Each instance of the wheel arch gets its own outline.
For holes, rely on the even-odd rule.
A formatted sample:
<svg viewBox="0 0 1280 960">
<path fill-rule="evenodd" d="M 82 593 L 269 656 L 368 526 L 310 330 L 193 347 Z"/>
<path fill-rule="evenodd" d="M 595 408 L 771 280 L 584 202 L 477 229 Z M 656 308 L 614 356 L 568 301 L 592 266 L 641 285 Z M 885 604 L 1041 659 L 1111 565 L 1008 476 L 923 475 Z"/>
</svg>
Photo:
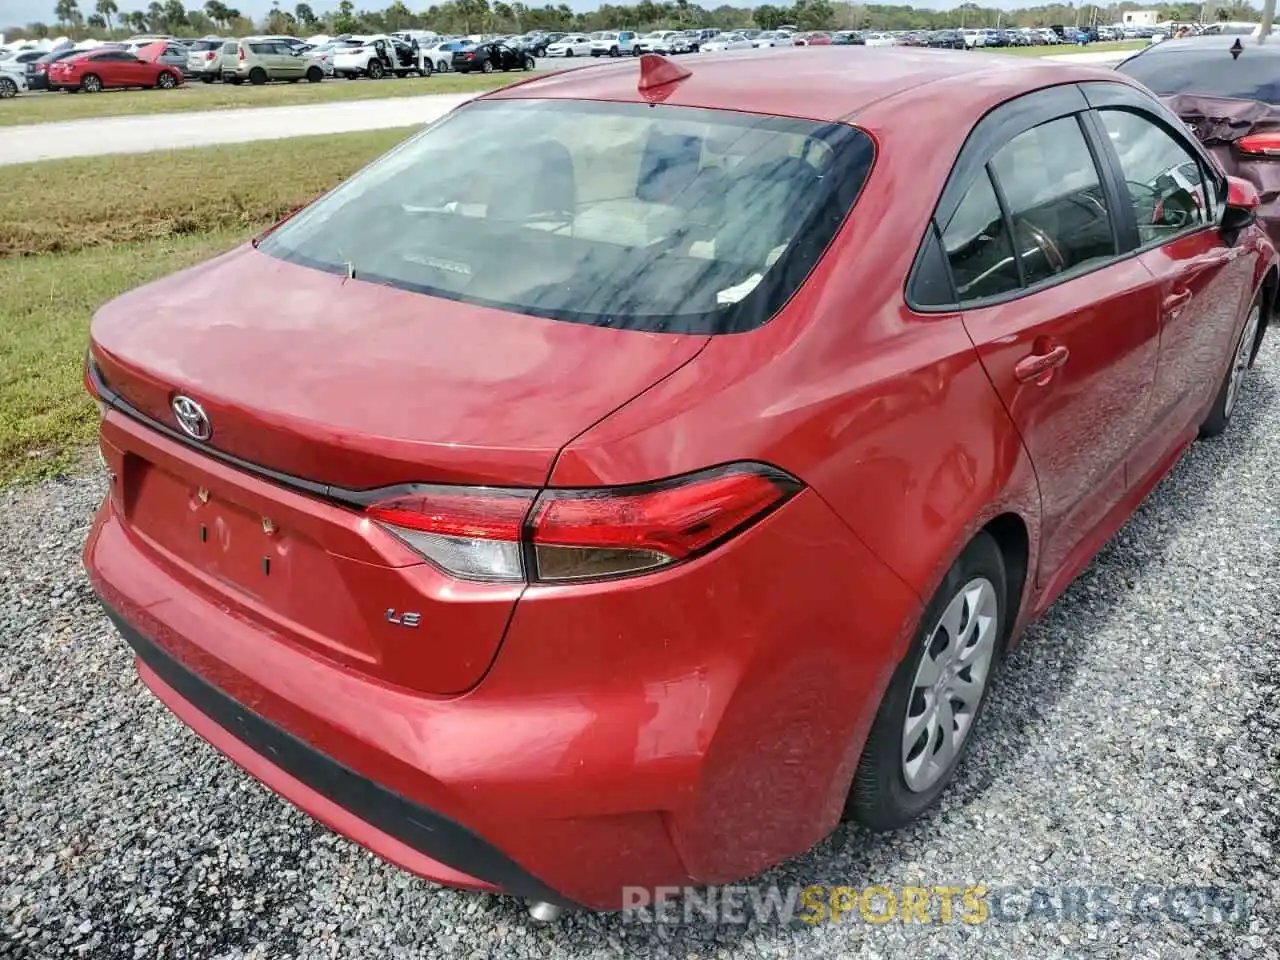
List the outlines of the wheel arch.
<svg viewBox="0 0 1280 960">
<path fill-rule="evenodd" d="M 1018 513 L 1010 511 L 999 514 L 985 523 L 981 530 L 992 537 L 1001 553 L 1005 568 L 1006 603 L 1014 615 L 1006 617 L 1002 639 L 1006 644 L 1013 634 L 1014 627 L 1026 599 L 1031 548 L 1030 531 L 1025 521 Z"/>
<path fill-rule="evenodd" d="M 1280 270 L 1273 261 L 1268 267 L 1259 287 L 1263 300 L 1263 304 L 1258 331 L 1255 339 L 1251 361 L 1256 357 L 1272 317 L 1280 308 Z"/>
</svg>

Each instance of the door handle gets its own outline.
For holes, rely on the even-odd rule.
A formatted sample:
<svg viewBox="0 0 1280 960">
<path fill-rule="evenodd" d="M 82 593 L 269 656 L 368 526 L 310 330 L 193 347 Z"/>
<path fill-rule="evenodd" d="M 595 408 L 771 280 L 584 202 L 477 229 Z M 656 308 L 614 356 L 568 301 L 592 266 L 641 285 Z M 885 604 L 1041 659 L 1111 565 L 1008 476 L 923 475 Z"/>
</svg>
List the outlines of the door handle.
<svg viewBox="0 0 1280 960">
<path fill-rule="evenodd" d="M 1163 310 L 1172 317 L 1176 317 L 1186 305 L 1193 298 L 1193 292 L 1188 289 L 1184 289 L 1164 297 L 1162 304 Z"/>
<path fill-rule="evenodd" d="M 1052 378 L 1054 370 L 1064 365 L 1070 356 L 1067 346 L 1057 345 L 1043 353 L 1034 353 L 1017 362 L 1014 368 L 1015 379 L 1022 383 L 1032 382 L 1036 385 L 1046 385 Z"/>
</svg>

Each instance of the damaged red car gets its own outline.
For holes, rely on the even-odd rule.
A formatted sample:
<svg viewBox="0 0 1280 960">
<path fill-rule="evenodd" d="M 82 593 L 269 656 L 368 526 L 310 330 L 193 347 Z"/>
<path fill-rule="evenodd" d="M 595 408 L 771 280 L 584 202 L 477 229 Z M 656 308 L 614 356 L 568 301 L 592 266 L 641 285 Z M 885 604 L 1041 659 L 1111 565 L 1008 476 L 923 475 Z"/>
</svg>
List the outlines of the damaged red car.
<svg viewBox="0 0 1280 960">
<path fill-rule="evenodd" d="M 1156 43 L 1123 63 L 1116 69 L 1140 82 L 1164 99 L 1167 106 L 1191 129 L 1226 173 L 1246 179 L 1257 189 L 1262 200 L 1256 212 L 1274 243 L 1280 243 L 1280 50 L 1274 37 L 1261 45 L 1256 37 L 1213 35 Z M 1193 175 L 1195 171 L 1188 167 L 1172 175 Z"/>
<path fill-rule="evenodd" d="M 1277 296 L 1276 251 L 1255 220 L 1256 190 L 1223 174 L 1178 119 L 1144 89 L 1112 71 L 934 51 L 815 49 L 798 59 L 751 51 L 682 65 L 656 57 L 531 79 L 468 102 L 256 240 L 106 304 L 93 319 L 85 382 L 98 401 L 109 488 L 83 553 L 91 581 L 153 693 L 211 744 L 311 815 L 405 869 L 448 885 L 506 892 L 551 907 L 619 908 L 625 887 L 730 882 L 805 851 L 849 817 L 878 830 L 903 826 L 939 800 L 969 747 L 1005 649 L 1058 596 L 1196 438 L 1226 429 Z"/>
</svg>

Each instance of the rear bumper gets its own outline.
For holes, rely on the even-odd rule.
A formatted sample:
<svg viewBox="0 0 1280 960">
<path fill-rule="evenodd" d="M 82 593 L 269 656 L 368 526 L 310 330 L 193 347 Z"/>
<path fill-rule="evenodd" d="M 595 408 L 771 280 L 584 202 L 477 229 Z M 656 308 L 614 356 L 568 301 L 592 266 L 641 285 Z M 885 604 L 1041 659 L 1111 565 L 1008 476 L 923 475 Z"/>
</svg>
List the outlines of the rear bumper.
<svg viewBox="0 0 1280 960">
<path fill-rule="evenodd" d="M 500 890 L 527 898 L 572 905 L 478 835 L 452 820 L 356 772 L 250 710 L 179 662 L 108 606 L 107 614 L 137 656 L 140 675 L 150 688 L 179 718 L 232 760 L 327 826 L 413 872 L 452 886 L 484 890 Z"/>
<path fill-rule="evenodd" d="M 806 490 L 724 547 L 679 567 L 623 581 L 525 589 L 488 673 L 466 694 L 426 695 L 344 666 L 291 640 L 272 623 L 235 614 L 226 596 L 205 588 L 133 532 L 109 497 L 101 507 L 85 548 L 85 564 L 94 588 L 139 656 L 140 676 L 180 718 L 254 776 L 324 823 L 406 870 L 439 882 L 603 909 L 622 906 L 625 887 L 729 882 L 806 850 L 836 826 L 870 722 L 920 611 L 917 598 L 843 526 L 820 497 Z"/>
</svg>

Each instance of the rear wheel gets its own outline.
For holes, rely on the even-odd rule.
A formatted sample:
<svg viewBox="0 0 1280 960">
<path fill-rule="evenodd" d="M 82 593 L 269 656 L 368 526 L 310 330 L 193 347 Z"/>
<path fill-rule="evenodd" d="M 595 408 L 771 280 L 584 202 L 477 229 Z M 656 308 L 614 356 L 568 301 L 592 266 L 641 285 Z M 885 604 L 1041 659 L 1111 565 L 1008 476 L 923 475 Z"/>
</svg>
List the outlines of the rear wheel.
<svg viewBox="0 0 1280 960">
<path fill-rule="evenodd" d="M 523 63 L 523 70 L 530 71 L 536 68 L 535 59 L 531 57 L 525 57 Z"/>
<path fill-rule="evenodd" d="M 424 62 L 420 71 L 420 76 L 425 77 L 430 77 L 434 71 L 432 62 L 428 60 Z"/>
<path fill-rule="evenodd" d="M 489 74 L 494 72 L 494 67 L 492 61 L 486 59 L 482 66 L 482 72 Z"/>
<path fill-rule="evenodd" d="M 163 71 L 158 75 L 156 83 L 157 88 L 167 90 L 172 89 L 177 86 L 177 81 L 175 75 L 167 71 Z"/>
<path fill-rule="evenodd" d="M 322 81 L 323 77 L 323 72 L 320 67 L 312 66 L 307 70 L 306 79 L 311 83 L 318 83 Z"/>
<path fill-rule="evenodd" d="M 0 99 L 9 99 L 15 97 L 18 92 L 16 82 L 9 78 L 5 77 L 0 77 Z"/>
<path fill-rule="evenodd" d="M 1199 431 L 1200 436 L 1205 438 L 1215 436 L 1223 432 L 1228 424 L 1235 409 L 1241 387 L 1248 372 L 1251 368 L 1256 351 L 1261 320 L 1262 299 L 1258 298 L 1253 302 L 1232 356 L 1232 363 L 1225 376 L 1211 411 Z"/>
<path fill-rule="evenodd" d="M 861 757 L 845 814 L 876 830 L 895 829 L 915 819 L 937 800 L 958 767 L 985 702 L 988 683 L 1000 660 L 1006 612 L 1006 574 L 1002 555 L 993 538 L 984 532 L 977 536 L 954 563 L 926 609 L 912 647 L 895 672 L 878 711 Z"/>
<path fill-rule="evenodd" d="M 261 85 L 266 83 L 268 79 L 266 72 L 261 68 L 255 68 L 250 71 L 248 79 L 251 84 L 256 85 Z"/>
<path fill-rule="evenodd" d="M 375 60 L 370 62 L 367 68 L 368 77 L 375 80 L 380 79 L 385 75 L 385 68 L 380 60 Z"/>
<path fill-rule="evenodd" d="M 86 93 L 94 93 L 102 91 L 102 81 L 98 75 L 90 73 L 85 75 L 82 79 L 80 85 L 80 90 Z"/>
<path fill-rule="evenodd" d="M 620 54 L 619 48 L 615 46 L 610 48 L 609 53 L 609 57 L 618 57 Z"/>
</svg>

